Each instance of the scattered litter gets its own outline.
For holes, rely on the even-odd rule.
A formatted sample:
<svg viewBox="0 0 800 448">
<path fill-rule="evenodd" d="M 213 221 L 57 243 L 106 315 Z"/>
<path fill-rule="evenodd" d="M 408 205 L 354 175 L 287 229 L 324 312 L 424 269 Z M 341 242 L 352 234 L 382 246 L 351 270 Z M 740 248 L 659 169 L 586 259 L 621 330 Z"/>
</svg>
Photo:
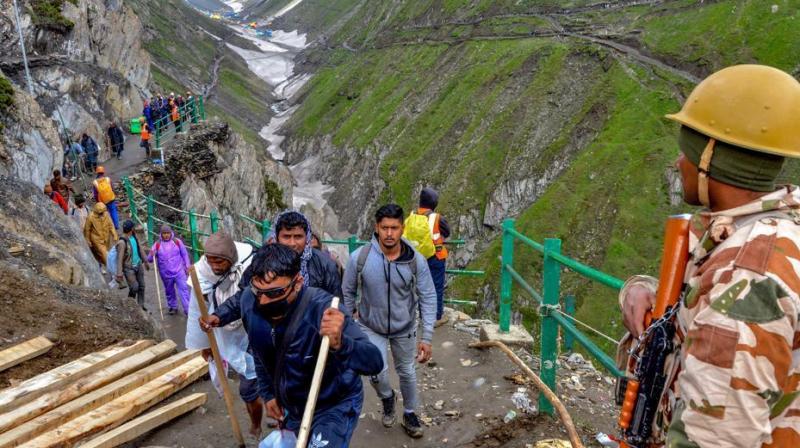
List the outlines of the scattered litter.
<svg viewBox="0 0 800 448">
<path fill-rule="evenodd" d="M 538 442 L 534 446 L 534 448 L 573 448 L 570 442 L 565 440 L 557 439 L 548 439 L 546 440 L 542 440 Z"/>
<path fill-rule="evenodd" d="M 444 401 L 443 400 L 439 400 L 434 403 L 433 408 L 436 410 L 442 410 L 444 405 Z"/>
<path fill-rule="evenodd" d="M 441 344 L 441 347 L 446 349 L 450 348 L 454 346 L 454 343 L 450 341 L 446 341 Z"/>
<path fill-rule="evenodd" d="M 479 377 L 473 381 L 473 387 L 477 389 L 481 387 L 486 383 L 486 379 L 483 377 Z"/>
<path fill-rule="evenodd" d="M 503 419 L 504 423 L 508 423 L 515 419 L 517 415 L 515 411 L 513 410 L 509 410 L 506 414 Z"/>
<path fill-rule="evenodd" d="M 456 410 L 450 410 L 445 412 L 445 416 L 452 417 L 456 417 L 460 416 L 460 411 Z"/>
<path fill-rule="evenodd" d="M 619 443 L 610 436 L 604 433 L 600 432 L 596 434 L 596 439 L 602 446 L 612 448 L 619 448 Z"/>
<path fill-rule="evenodd" d="M 530 414 L 534 414 L 538 413 L 537 406 L 533 405 L 527 393 L 527 388 L 518 388 L 517 392 L 514 393 L 511 398 L 512 401 L 518 409 L 526 413 Z"/>
</svg>

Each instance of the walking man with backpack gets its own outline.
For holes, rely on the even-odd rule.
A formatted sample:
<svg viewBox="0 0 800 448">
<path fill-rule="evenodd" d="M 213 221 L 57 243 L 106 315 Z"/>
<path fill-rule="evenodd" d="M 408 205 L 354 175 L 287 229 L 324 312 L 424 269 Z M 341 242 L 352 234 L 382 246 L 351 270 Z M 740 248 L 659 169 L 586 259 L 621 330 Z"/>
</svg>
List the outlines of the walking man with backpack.
<svg viewBox="0 0 800 448">
<path fill-rule="evenodd" d="M 145 294 L 144 270 L 149 270 L 149 266 L 144 256 L 145 252 L 139 243 L 134 231 L 134 224 L 132 220 L 126 220 L 122 225 L 123 234 L 116 243 L 117 256 L 116 261 L 116 278 L 117 282 L 121 282 L 124 278 L 127 283 L 129 288 L 128 293 L 129 298 L 136 298 L 138 304 L 142 309 L 146 311 L 144 300 Z"/>
<path fill-rule="evenodd" d="M 93 184 L 93 194 L 95 201 L 105 204 L 107 210 L 115 229 L 119 228 L 117 204 L 116 201 L 116 196 L 113 190 L 111 179 L 105 175 L 105 170 L 103 166 L 97 166 L 96 171 L 97 176 Z"/>
<path fill-rule="evenodd" d="M 152 262 L 156 258 L 157 267 L 165 289 L 169 315 L 177 314 L 178 308 L 176 288 L 180 297 L 182 306 L 185 314 L 188 315 L 189 309 L 190 289 L 187 283 L 187 276 L 191 263 L 187 250 L 183 241 L 175 236 L 171 228 L 167 224 L 161 226 L 160 235 L 160 240 L 153 245 L 147 258 L 147 262 Z"/>
<path fill-rule="evenodd" d="M 414 249 L 410 243 L 402 238 L 404 215 L 402 208 L 395 204 L 387 204 L 378 209 L 375 215 L 375 232 L 369 245 L 364 246 L 353 252 L 345 270 L 343 285 L 345 311 L 352 313 L 369 339 L 383 355 L 384 367 L 380 374 L 371 377 L 371 382 L 383 404 L 383 425 L 391 428 L 397 420 L 395 410 L 396 394 L 389 380 L 387 359 L 390 345 L 403 399 L 404 409 L 402 425 L 409 436 L 416 438 L 423 437 L 423 430 L 415 411 L 418 403 L 417 395 L 415 361 L 424 363 L 431 359 L 436 305 L 436 292 L 425 258 Z M 418 326 L 417 313 L 418 308 L 422 319 L 422 333 L 418 339 L 417 330 Z"/>
<path fill-rule="evenodd" d="M 445 324 L 444 313 L 444 294 L 446 269 L 447 249 L 444 245 L 445 239 L 450 236 L 450 226 L 444 217 L 434 211 L 438 204 L 439 193 L 433 189 L 426 187 L 420 191 L 419 208 L 406 219 L 404 235 L 427 260 L 436 291 L 437 298 L 436 319 L 435 327 Z M 427 244 L 430 239 L 431 244 Z"/>
</svg>

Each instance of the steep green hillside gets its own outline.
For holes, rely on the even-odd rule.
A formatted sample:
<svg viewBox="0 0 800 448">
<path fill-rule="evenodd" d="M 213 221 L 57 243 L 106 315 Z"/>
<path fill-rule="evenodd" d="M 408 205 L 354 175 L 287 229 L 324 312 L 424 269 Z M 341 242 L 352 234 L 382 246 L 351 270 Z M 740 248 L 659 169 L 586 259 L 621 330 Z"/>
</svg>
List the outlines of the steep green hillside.
<svg viewBox="0 0 800 448">
<path fill-rule="evenodd" d="M 258 132 L 268 119 L 268 108 L 270 87 L 249 70 L 245 61 L 224 44 L 230 43 L 243 48 L 252 48 L 250 43 L 239 37 L 224 23 L 212 20 L 197 12 L 180 0 L 128 0 L 139 16 L 147 31 L 145 46 L 154 59 L 152 70 L 156 84 L 166 92 L 184 92 L 189 89 L 199 94 L 208 89 L 207 112 L 229 122 L 235 130 L 252 143 L 261 141 Z"/>
<path fill-rule="evenodd" d="M 748 1 L 668 1 L 650 5 L 605 7 L 590 1 L 533 2 L 465 0 L 425 0 L 390 2 L 308 0 L 285 20 L 302 22 L 306 13 L 312 23 L 339 23 L 338 31 L 310 56 L 322 65 L 305 90 L 304 102 L 290 124 L 290 146 L 306 156 L 315 155 L 320 141 L 332 144 L 324 177 L 346 191 L 355 174 L 352 161 L 362 159 L 379 164 L 380 186 L 376 202 L 396 201 L 409 208 L 420 185 L 433 185 L 442 192 L 441 211 L 457 224 L 457 234 L 485 242 L 469 267 L 487 270 L 487 279 L 457 280 L 448 295 L 482 300 L 493 311 L 496 306 L 500 221 L 503 216 L 517 217 L 517 227 L 535 239 L 562 237 L 564 252 L 621 278 L 634 273 L 656 273 L 664 218 L 687 207 L 671 205 L 666 174 L 677 154 L 676 127 L 662 116 L 678 108 L 696 80 L 728 64 L 755 62 L 774 65 L 795 74 L 800 70 L 800 35 L 792 31 L 800 19 L 800 1 L 777 2 L 777 12 L 764 2 Z M 580 301 L 578 317 L 616 337 L 622 332 L 614 292 L 565 273 L 564 293 L 575 293 Z M 515 265 L 538 285 L 541 257 L 520 246 Z M 515 309 L 522 308 L 526 323 L 536 324 L 532 302 L 517 288 Z M 335 193 L 332 200 L 342 214 L 355 216 L 374 204 L 338 202 Z M 346 14 L 318 19 L 328 2 L 347 7 Z M 786 179 L 796 178 L 797 166 L 791 164 Z M 491 284 L 491 292 L 485 296 L 484 282 Z"/>
</svg>

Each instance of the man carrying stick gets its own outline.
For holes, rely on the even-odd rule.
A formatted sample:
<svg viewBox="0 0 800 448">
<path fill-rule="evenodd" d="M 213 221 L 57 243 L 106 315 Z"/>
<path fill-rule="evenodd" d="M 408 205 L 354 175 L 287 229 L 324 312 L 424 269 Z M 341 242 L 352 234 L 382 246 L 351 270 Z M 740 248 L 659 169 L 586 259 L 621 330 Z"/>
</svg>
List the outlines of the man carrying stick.
<svg viewBox="0 0 800 448">
<path fill-rule="evenodd" d="M 358 420 L 363 402 L 363 390 L 360 375 L 377 375 L 383 368 L 382 356 L 347 314 L 329 307 L 333 296 L 322 290 L 304 286 L 300 270 L 300 257 L 290 248 L 277 244 L 266 244 L 254 255 L 251 267 L 253 277 L 249 286 L 238 295 L 226 301 L 210 316 L 200 319 L 200 325 L 204 332 L 242 318 L 243 326 L 248 335 L 255 362 L 259 394 L 264 401 L 268 415 L 281 422 L 283 426 L 297 433 L 309 392 L 322 338 L 326 335 L 330 341 L 330 351 L 324 372 L 312 425 L 309 446 L 332 448 L 347 447 Z"/>
</svg>

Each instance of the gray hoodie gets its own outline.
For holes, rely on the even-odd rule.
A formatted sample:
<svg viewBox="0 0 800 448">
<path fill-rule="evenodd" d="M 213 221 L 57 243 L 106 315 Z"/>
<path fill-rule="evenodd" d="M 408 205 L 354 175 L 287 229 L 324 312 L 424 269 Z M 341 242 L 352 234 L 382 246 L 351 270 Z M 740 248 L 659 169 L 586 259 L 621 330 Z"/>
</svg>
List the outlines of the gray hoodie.
<svg viewBox="0 0 800 448">
<path fill-rule="evenodd" d="M 364 250 L 370 251 L 362 272 L 362 296 L 357 309 L 360 322 L 378 334 L 389 337 L 405 335 L 417 327 L 417 307 L 419 307 L 422 323 L 422 341 L 428 343 L 432 341 L 437 299 L 436 292 L 426 260 L 406 241 L 401 238 L 401 243 L 404 247 L 401 256 L 395 261 L 388 261 L 382 251 L 376 238 L 373 237 L 370 245 L 361 247 L 352 253 L 346 267 L 342 286 L 345 308 L 352 313 L 356 305 L 358 283 L 357 262 L 360 252 Z M 416 263 L 416 291 L 412 291 L 412 276 L 411 263 Z"/>
</svg>

